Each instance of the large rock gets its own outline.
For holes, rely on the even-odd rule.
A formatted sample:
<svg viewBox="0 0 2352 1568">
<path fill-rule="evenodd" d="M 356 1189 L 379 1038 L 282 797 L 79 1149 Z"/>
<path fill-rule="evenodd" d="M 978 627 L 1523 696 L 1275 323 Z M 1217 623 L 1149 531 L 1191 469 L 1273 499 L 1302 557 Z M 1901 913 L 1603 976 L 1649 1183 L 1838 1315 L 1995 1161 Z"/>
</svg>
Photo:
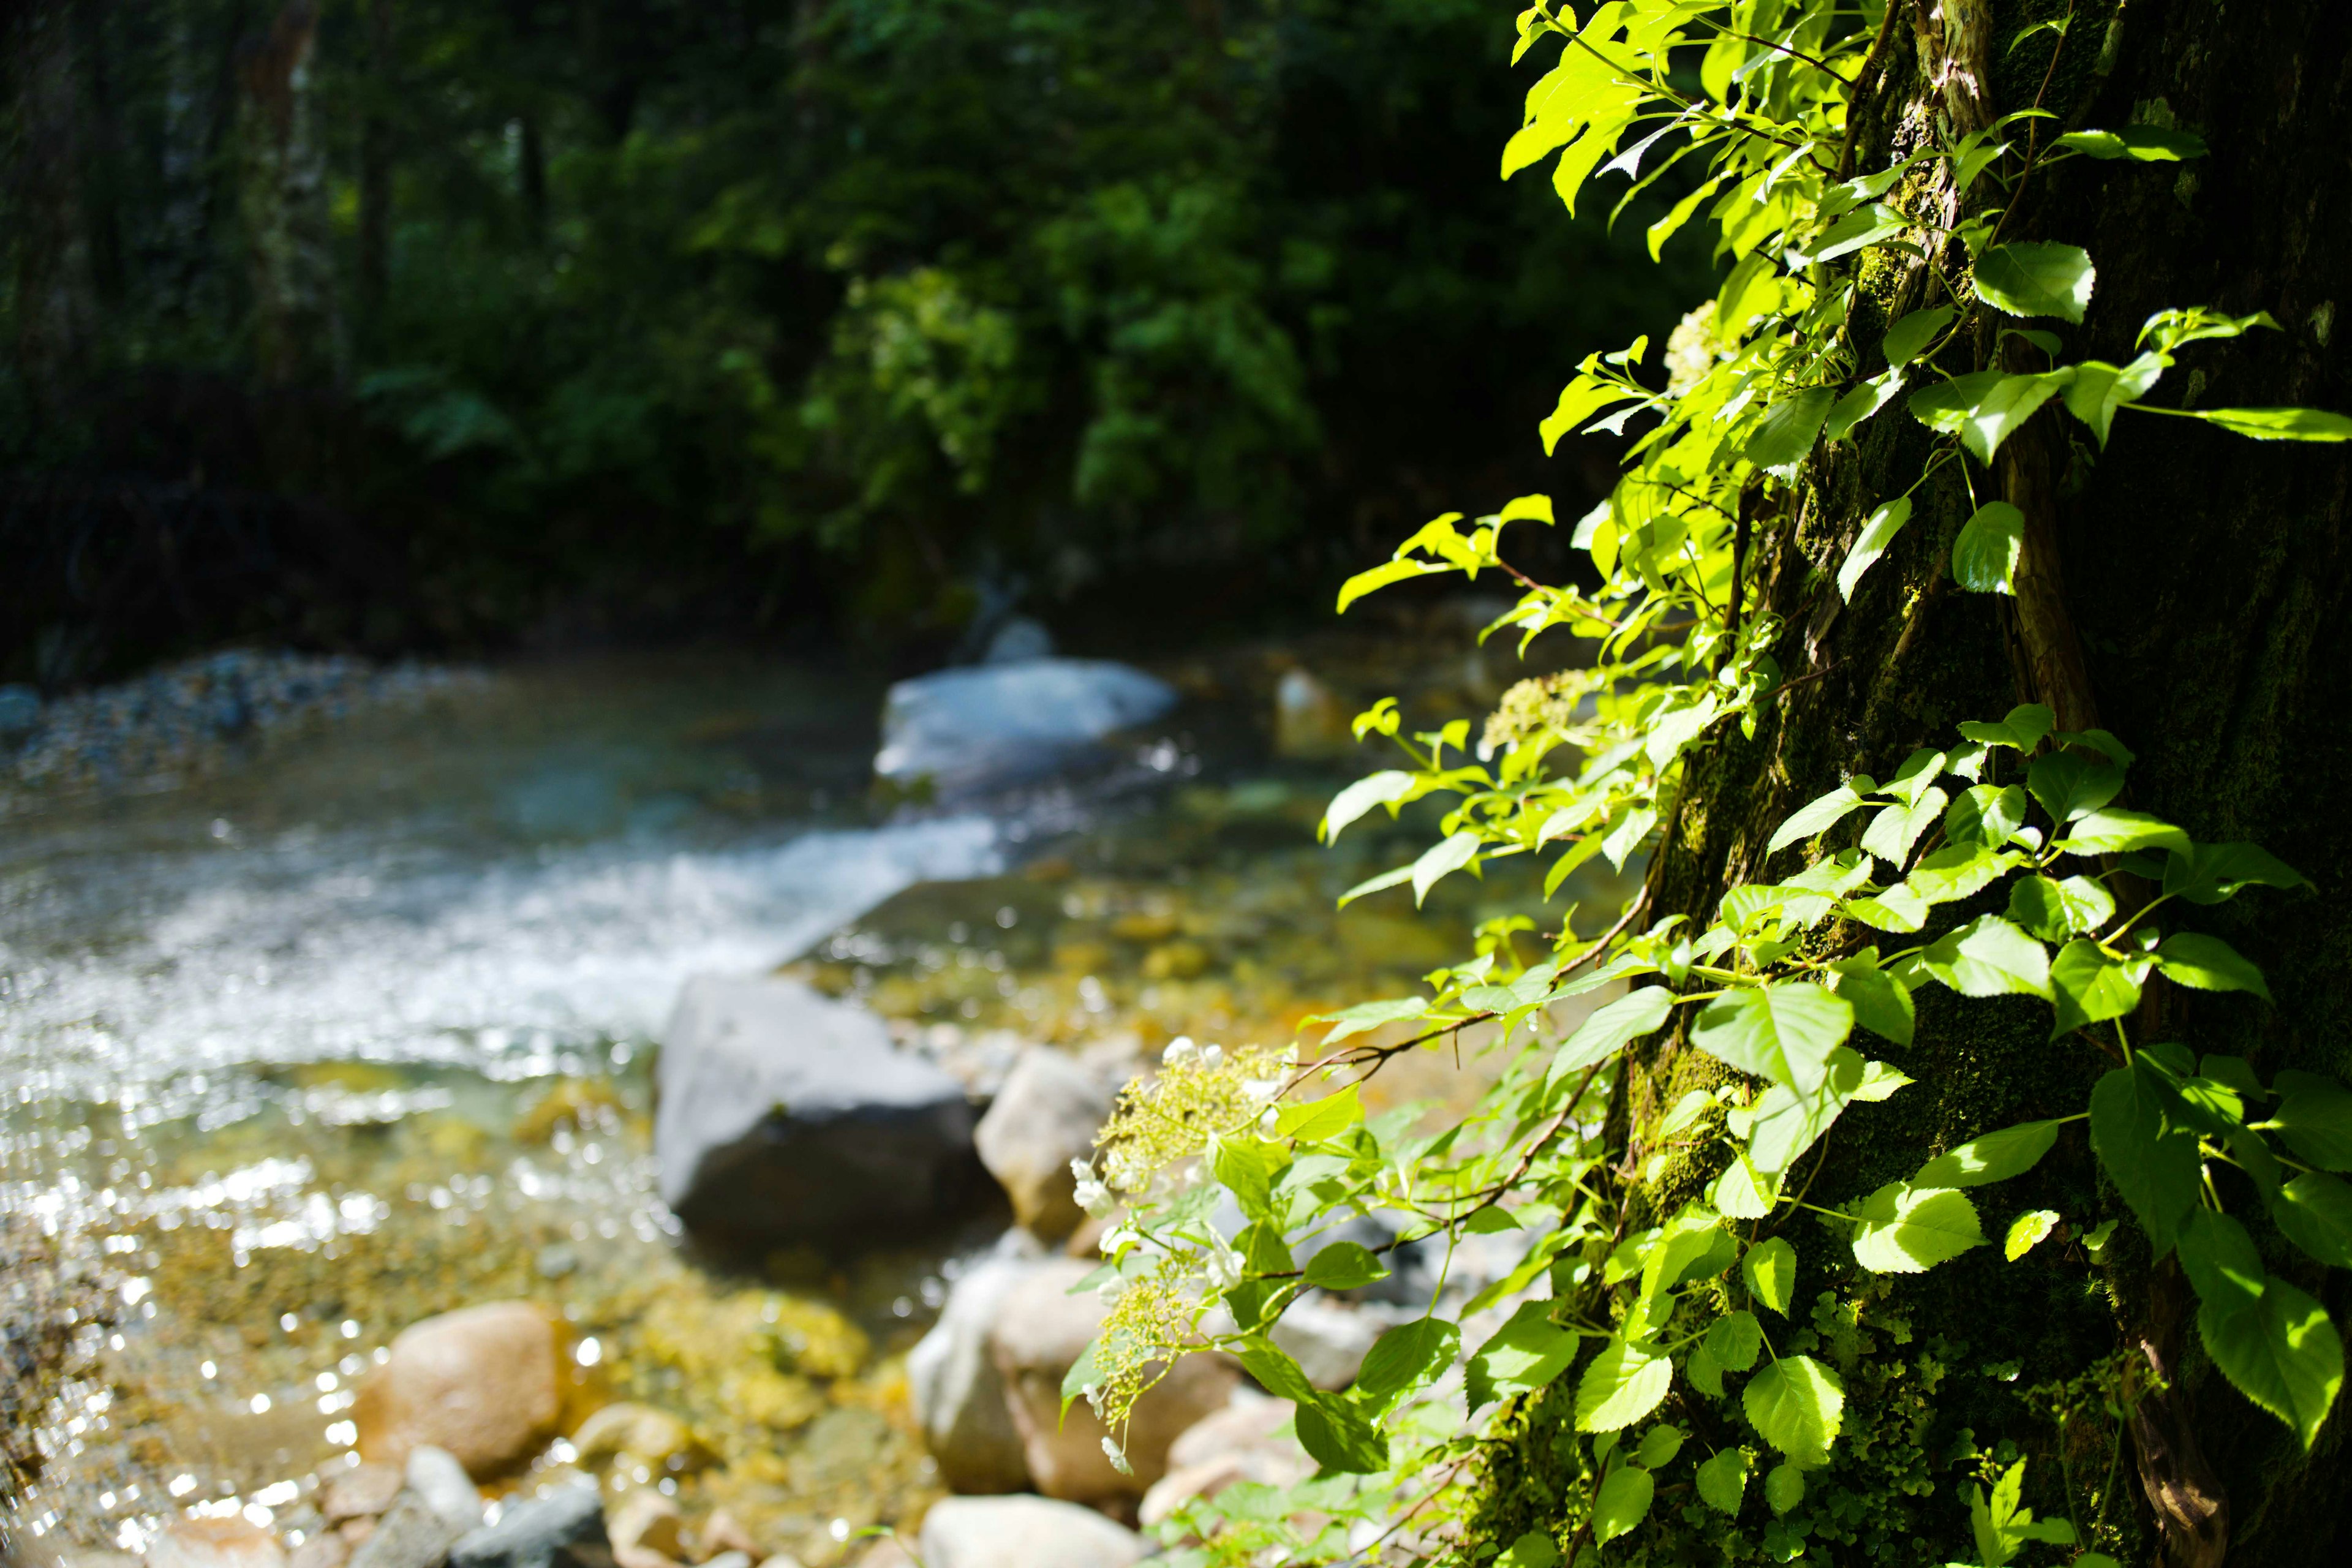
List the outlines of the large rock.
<svg viewBox="0 0 2352 1568">
<path fill-rule="evenodd" d="M 476 1479 L 495 1474 L 529 1458 L 555 1432 L 562 1394 L 562 1348 L 555 1321 L 543 1310 L 530 1303 L 510 1300 L 467 1308 L 413 1324 L 394 1340 L 388 1360 L 372 1371 L 359 1386 L 353 1410 L 361 1456 L 369 1462 L 404 1466 L 412 1449 L 424 1444 L 447 1450 Z"/>
<path fill-rule="evenodd" d="M 1038 1047 L 1024 1053 L 976 1128 L 975 1143 L 980 1159 L 1011 1199 L 1018 1223 L 1047 1241 L 1071 1235 L 1086 1216 L 1076 1200 L 1072 1162 L 1092 1156 L 1096 1135 L 1111 1112 L 1113 1096 L 1095 1076 L 1062 1052 Z"/>
<path fill-rule="evenodd" d="M 928 1511 L 919 1534 L 919 1556 L 925 1568 L 1125 1568 L 1143 1558 L 1150 1548 L 1140 1535 L 1090 1510 L 1038 1497 L 1016 1496 L 997 1498 L 947 1498 Z"/>
<path fill-rule="evenodd" d="M 454 1544 L 449 1552 L 450 1568 L 612 1568 L 614 1561 L 606 1532 L 599 1489 L 592 1483 L 565 1486 L 542 1498 L 509 1504 L 496 1524 L 472 1531 Z"/>
<path fill-rule="evenodd" d="M 238 1517 L 214 1519 L 184 1519 L 173 1521 L 148 1545 L 143 1558 L 148 1568 L 284 1568 L 285 1554 L 271 1534 Z"/>
<path fill-rule="evenodd" d="M 456 1529 L 469 1531 L 483 1523 L 483 1500 L 461 1461 L 447 1449 L 422 1443 L 410 1448 L 404 1468 L 404 1485 Z"/>
<path fill-rule="evenodd" d="M 390 1509 L 352 1552 L 346 1568 L 440 1568 L 453 1544 L 466 1532 L 452 1525 L 413 1491 L 403 1490 Z"/>
<path fill-rule="evenodd" d="M 988 1349 L 988 1330 L 1006 1292 L 1038 1267 L 1034 1258 L 989 1258 L 955 1280 L 937 1323 L 908 1354 L 907 1368 L 911 1401 L 927 1446 L 947 1487 L 959 1493 L 1021 1492 L 1032 1486 L 1022 1434 L 1013 1416 L 1004 1383 Z"/>
<path fill-rule="evenodd" d="M 1046 658 L 947 669 L 898 682 L 889 689 L 883 720 L 883 745 L 874 763 L 878 774 L 907 784 L 926 778 L 942 796 L 965 794 L 1032 781 L 1079 761 L 1109 733 L 1158 718 L 1176 704 L 1174 689 L 1138 669 L 1108 661 Z"/>
<path fill-rule="evenodd" d="M 1169 1447 L 1167 1473 L 1146 1492 L 1138 1513 L 1144 1527 L 1152 1528 L 1193 1497 L 1213 1497 L 1233 1484 L 1246 1480 L 1276 1487 L 1288 1486 L 1313 1475 L 1318 1467 L 1293 1436 L 1276 1435 L 1295 1413 L 1291 1402 L 1238 1390 L 1232 1404 L 1185 1430 Z"/>
<path fill-rule="evenodd" d="M 938 1067 L 895 1048 L 881 1020 L 863 1009 L 826 999 L 803 984 L 775 977 L 701 977 L 688 982 L 667 1029 L 657 1069 L 659 1101 L 654 1137 L 663 1200 L 690 1226 L 735 1240 L 790 1241 L 925 1225 L 962 1209 L 986 1188 L 971 1148 L 973 1113 L 960 1084 Z"/>
<path fill-rule="evenodd" d="M 1223 1359 L 1202 1353 L 1181 1356 L 1166 1376 L 1137 1402 L 1122 1437 L 1129 1473 L 1114 1468 L 1104 1447 L 1107 1430 L 1084 1401 L 1074 1403 L 1064 1416 L 1061 1381 L 1097 1331 L 1107 1310 L 1097 1292 L 1068 1293 L 1092 1268 L 1085 1260 L 1059 1258 L 1041 1263 L 1004 1292 L 988 1334 L 991 1354 L 1005 1384 L 1013 1420 L 1022 1436 L 1025 1460 L 1037 1489 L 1050 1497 L 1082 1502 L 1110 1502 L 1139 1498 L 1166 1471 L 1168 1447 L 1181 1432 L 1227 1403 L 1238 1375 Z"/>
</svg>

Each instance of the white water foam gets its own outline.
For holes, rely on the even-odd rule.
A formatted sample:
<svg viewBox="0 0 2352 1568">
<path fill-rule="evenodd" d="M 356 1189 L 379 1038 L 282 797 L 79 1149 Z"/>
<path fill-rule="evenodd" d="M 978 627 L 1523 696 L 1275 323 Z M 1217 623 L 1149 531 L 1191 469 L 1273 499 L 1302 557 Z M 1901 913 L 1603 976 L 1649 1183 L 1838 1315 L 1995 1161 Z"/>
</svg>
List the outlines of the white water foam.
<svg viewBox="0 0 2352 1568">
<path fill-rule="evenodd" d="M 590 1042 L 654 1038 L 683 980 L 694 973 L 764 971 L 912 882 L 987 876 L 1003 868 L 1000 825 L 974 815 L 868 829 L 816 831 L 767 843 L 708 850 L 623 840 L 482 862 L 440 851 L 305 833 L 234 852 L 89 858 L 15 885 L 0 901 L 0 1080 L 24 1100 L 59 1095 L 147 1106 L 165 1079 L 247 1064 L 339 1058 L 446 1062 L 504 1077 L 551 1070 L 554 1052 Z"/>
</svg>

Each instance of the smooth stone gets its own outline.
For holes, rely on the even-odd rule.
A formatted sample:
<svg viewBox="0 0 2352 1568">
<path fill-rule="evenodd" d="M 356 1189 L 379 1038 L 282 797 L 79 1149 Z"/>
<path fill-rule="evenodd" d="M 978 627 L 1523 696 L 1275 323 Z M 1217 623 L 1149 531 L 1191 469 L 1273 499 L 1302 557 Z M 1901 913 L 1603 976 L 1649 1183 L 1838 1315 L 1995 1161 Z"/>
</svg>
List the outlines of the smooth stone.
<svg viewBox="0 0 2352 1568">
<path fill-rule="evenodd" d="M 1168 1447 L 1181 1432 L 1227 1404 L 1239 1376 L 1228 1362 L 1208 1354 L 1186 1354 L 1135 1405 L 1123 1436 L 1129 1473 L 1113 1467 L 1103 1447 L 1107 1430 L 1085 1400 L 1063 1409 L 1061 1381 L 1098 1330 L 1108 1310 L 1097 1291 L 1070 1295 L 1070 1288 L 1093 1270 L 1084 1259 L 1056 1258 L 1042 1262 L 1014 1283 L 1000 1300 L 988 1334 L 991 1354 L 1006 1386 L 1013 1420 L 1022 1436 L 1026 1464 L 1039 1492 L 1070 1501 L 1111 1503 L 1140 1498 L 1166 1471 Z"/>
<path fill-rule="evenodd" d="M 991 1258 L 955 1279 L 937 1322 L 908 1353 L 906 1363 L 911 1402 L 927 1446 L 948 1489 L 960 1493 L 1024 1492 L 1032 1486 L 1023 1437 L 1010 1409 L 1006 1386 L 988 1349 L 988 1331 L 1004 1294 L 1037 1266 L 1031 1258 Z"/>
<path fill-rule="evenodd" d="M 1011 1199 L 1017 1222 L 1047 1242 L 1060 1239 L 1073 1233 L 1087 1216 L 1076 1200 L 1072 1162 L 1092 1157 L 1096 1136 L 1111 1112 L 1114 1096 L 1097 1079 L 1063 1052 L 1034 1047 L 1022 1054 L 976 1128 L 973 1139 L 980 1159 Z"/>
<path fill-rule="evenodd" d="M 1031 1495 L 996 1498 L 949 1498 L 934 1505 L 926 1515 L 919 1533 L 919 1557 L 925 1568 L 1129 1568 L 1151 1550 L 1142 1536 L 1087 1508 Z"/>
<path fill-rule="evenodd" d="M 423 1444 L 446 1449 L 472 1478 L 483 1478 L 512 1467 L 532 1455 L 555 1431 L 562 1399 L 560 1347 L 556 1324 L 545 1310 L 530 1303 L 508 1300 L 466 1308 L 412 1324 L 393 1341 L 388 1361 L 370 1372 L 359 1386 L 353 1414 L 363 1459 L 404 1466 L 411 1450 Z"/>
<path fill-rule="evenodd" d="M 450 1568 L 613 1568 L 614 1558 L 606 1532 L 599 1489 L 591 1483 L 565 1486 L 543 1497 L 510 1504 L 495 1524 L 474 1530 L 457 1542 L 450 1551 Z"/>
<path fill-rule="evenodd" d="M 739 1553 L 756 1561 L 761 1554 L 756 1541 L 746 1527 L 728 1510 L 721 1508 L 715 1510 L 705 1520 L 697 1532 L 699 1542 L 706 1550 L 721 1554 Z"/>
<path fill-rule="evenodd" d="M 344 1568 L 352 1551 L 351 1544 L 334 1531 L 325 1531 L 308 1538 L 290 1553 L 287 1568 Z"/>
<path fill-rule="evenodd" d="M 613 1511 L 608 1525 L 610 1542 L 615 1559 L 624 1568 L 668 1562 L 686 1562 L 690 1556 L 681 1510 L 672 1499 L 649 1488 L 638 1488 L 625 1494 Z"/>
<path fill-rule="evenodd" d="M 362 1463 L 329 1479 L 321 1489 L 318 1505 L 328 1521 L 337 1523 L 346 1520 L 378 1515 L 389 1509 L 404 1481 L 402 1469 L 393 1465 Z"/>
<path fill-rule="evenodd" d="M 895 1047 L 882 1021 L 869 1011 L 826 998 L 797 982 L 775 978 L 700 976 L 687 982 L 666 1034 L 657 1068 L 659 1104 L 654 1134 L 661 1197 L 689 1227 L 735 1239 L 775 1243 L 926 1226 L 962 1210 L 986 1189 L 971 1149 L 972 1110 L 958 1080 L 929 1062 Z"/>
<path fill-rule="evenodd" d="M 1245 1480 L 1283 1488 L 1312 1476 L 1317 1467 L 1295 1438 L 1275 1435 L 1295 1412 L 1292 1403 L 1238 1389 L 1231 1405 L 1191 1426 L 1170 1446 L 1167 1473 L 1146 1492 L 1137 1516 L 1145 1528 L 1152 1528 L 1194 1497 L 1213 1497 L 1234 1483 Z"/>
<path fill-rule="evenodd" d="M 239 1517 L 215 1519 L 183 1519 L 174 1521 L 149 1544 L 144 1554 L 145 1568 L 285 1568 L 285 1554 L 273 1535 Z"/>
<path fill-rule="evenodd" d="M 453 1544 L 465 1531 L 453 1526 L 414 1491 L 404 1490 L 365 1539 L 356 1544 L 346 1568 L 440 1568 Z"/>
<path fill-rule="evenodd" d="M 1050 631 L 1040 622 L 1026 616 L 1013 616 L 1003 622 L 992 635 L 982 658 L 983 665 L 998 665 L 1050 658 L 1055 651 L 1055 640 Z"/>
<path fill-rule="evenodd" d="M 738 1550 L 730 1550 L 719 1552 L 702 1561 L 701 1568 L 753 1568 L 754 1559 L 751 1553 Z"/>
<path fill-rule="evenodd" d="M 1096 743 L 1118 730 L 1150 721 L 1175 707 L 1175 689 L 1146 673 L 1115 662 L 1051 658 L 940 670 L 892 685 L 883 715 L 883 744 L 874 762 L 877 773 L 904 784 L 927 778 L 939 795 L 950 796 L 1025 783 L 1049 775 L 1096 749 Z"/>
<path fill-rule="evenodd" d="M 14 683 L 0 686 L 0 739 L 13 739 L 29 732 L 39 725 L 44 704 L 39 692 L 30 685 Z M 1006 630 L 1010 630 L 1013 623 L 1009 623 Z"/>
<path fill-rule="evenodd" d="M 1352 713 L 1328 685 L 1306 668 L 1295 667 L 1284 672 L 1276 688 L 1276 752 L 1280 756 L 1298 758 L 1328 758 L 1350 754 L 1357 745 L 1352 731 Z"/>
<path fill-rule="evenodd" d="M 629 1401 L 602 1406 L 583 1422 L 571 1438 L 580 1466 L 597 1470 L 614 1460 L 644 1466 L 650 1472 L 660 1474 L 698 1467 L 710 1458 L 709 1452 L 682 1419 L 654 1407 Z"/>
<path fill-rule="evenodd" d="M 483 1500 L 462 1463 L 448 1450 L 428 1444 L 410 1448 L 403 1475 L 406 1487 L 456 1529 L 468 1531 L 482 1524 Z"/>
</svg>

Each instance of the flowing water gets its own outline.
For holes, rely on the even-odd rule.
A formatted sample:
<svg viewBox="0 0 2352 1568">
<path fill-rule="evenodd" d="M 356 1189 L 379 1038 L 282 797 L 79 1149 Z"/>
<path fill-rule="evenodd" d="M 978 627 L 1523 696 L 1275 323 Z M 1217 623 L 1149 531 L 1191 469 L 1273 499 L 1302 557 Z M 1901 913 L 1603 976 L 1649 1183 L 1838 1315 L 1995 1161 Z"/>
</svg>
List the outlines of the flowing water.
<svg viewBox="0 0 2352 1568">
<path fill-rule="evenodd" d="M 8 1411 L 19 1547 L 137 1550 L 176 1513 L 238 1514 L 296 1539 L 315 1527 L 307 1479 L 351 1460 L 352 1386 L 407 1322 L 472 1301 L 524 1297 L 561 1311 L 572 1331 L 576 1409 L 626 1396 L 687 1419 L 698 1443 L 669 1473 L 612 1477 L 676 1491 L 691 1510 L 725 1504 L 772 1550 L 837 1562 L 863 1526 L 903 1517 L 935 1489 L 907 1412 L 901 1357 L 992 1226 L 897 1239 L 853 1257 L 700 1258 L 652 1192 L 646 1063 L 681 980 L 697 972 L 795 972 L 881 1011 L 905 1043 L 940 1057 L 983 1088 L 1023 1041 L 1138 1060 L 1175 1034 L 1285 1033 L 1318 1007 L 1393 992 L 1447 953 L 1464 921 L 1526 899 L 1506 884 L 1441 887 L 1453 933 L 1364 904 L 1335 916 L 1334 894 L 1396 858 L 1403 842 L 1377 823 L 1336 855 L 1313 846 L 1313 820 L 1346 765 L 1273 763 L 1247 723 L 1278 668 L 1262 658 L 1178 672 L 1195 699 L 1103 778 L 979 812 L 885 807 L 868 787 L 879 683 L 840 668 L 735 658 L 631 659 L 501 670 L 265 747 L 205 780 L 152 793 L 59 803 L 0 824 L 0 1188 L 16 1258 L 12 1332 L 46 1312 L 68 1365 L 45 1407 Z M 561 1440 L 511 1485 L 529 1486 L 579 1458 Z"/>
</svg>

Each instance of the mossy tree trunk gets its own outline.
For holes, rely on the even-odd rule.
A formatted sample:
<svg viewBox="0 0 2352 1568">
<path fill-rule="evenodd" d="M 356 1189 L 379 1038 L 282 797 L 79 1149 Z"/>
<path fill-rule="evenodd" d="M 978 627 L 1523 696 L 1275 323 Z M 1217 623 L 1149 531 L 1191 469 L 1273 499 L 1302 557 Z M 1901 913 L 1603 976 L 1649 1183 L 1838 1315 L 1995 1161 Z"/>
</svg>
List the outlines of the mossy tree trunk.
<svg viewBox="0 0 2352 1568">
<path fill-rule="evenodd" d="M 1831 580 L 1872 506 L 1907 489 L 1928 454 L 1925 429 L 1890 415 L 1817 464 L 1797 521 L 1757 540 L 1754 579 L 1789 628 L 1776 657 L 1793 682 L 1750 742 L 1731 731 L 1693 764 L 1651 877 L 1657 912 L 1707 918 L 1726 886 L 1793 872 L 1797 850 L 1768 861 L 1763 846 L 1785 816 L 1854 772 L 1886 777 L 1913 749 L 1952 744 L 1955 722 L 2042 700 L 2069 727 L 2105 725 L 2137 752 L 2128 803 L 2182 824 L 2198 840 L 2254 840 L 2314 879 L 2317 894 L 2253 895 L 2196 915 L 2266 969 L 2277 1003 L 2152 989 L 2137 1037 L 2248 1057 L 2264 1079 L 2286 1067 L 2352 1075 L 2352 466 L 2338 448 L 2249 443 L 2193 421 L 2126 415 L 2103 454 L 2053 406 L 1966 489 L 1953 466 L 1918 493 L 1915 518 L 1846 605 Z M 2125 1562 L 2294 1566 L 2352 1560 L 2352 1467 L 2341 1406 L 2306 1456 L 2289 1429 L 2226 1386 L 2197 1344 L 2192 1301 L 2171 1260 L 2155 1266 L 2074 1124 L 2034 1174 L 1980 1192 L 1989 1246 L 1918 1279 L 1861 1274 L 1830 1225 L 1792 1226 L 1822 1350 L 1846 1369 L 1851 1447 L 1809 1490 L 1807 1560 L 1842 1563 L 1977 1561 L 1965 1514 L 1976 1453 L 2030 1457 L 2029 1501 L 2092 1527 L 2106 1497 L 2100 1543 Z M 2061 118 L 2037 132 L 2149 121 L 2196 129 L 2211 153 L 2194 163 L 2072 163 L 2032 181 L 2004 236 L 2080 243 L 2098 265 L 2095 302 L 2063 357 L 2128 361 L 2142 321 L 2168 305 L 2270 311 L 2284 329 L 2192 350 L 2176 376 L 2197 405 L 2352 407 L 2352 361 L 2333 338 L 2352 279 L 2352 10 L 2336 0 L 2081 0 L 2053 68 L 2050 33 L 2009 48 L 2022 28 L 2067 13 L 2066 0 L 1899 0 L 1882 81 L 1860 114 L 1857 168 L 1876 169 L 1916 148 L 1934 113 L 1966 130 L 2040 100 Z M 2108 1061 L 2078 1037 L 2051 1044 L 2048 1006 L 2035 1000 L 1960 1001 L 1935 988 L 1920 994 L 1916 1044 L 1884 1054 L 1919 1081 L 1887 1102 L 1851 1108 L 1804 1181 L 1817 1204 L 1856 1199 L 1979 1132 L 2080 1109 Z M 1972 506 L 2001 494 L 2029 516 L 2017 599 L 1954 591 L 1949 550 Z M 1489 1473 L 1496 1520 L 1541 1516 L 1564 1459 L 1565 1398 L 1545 1397 Z M 1727 1070 L 1678 1041 L 1654 1049 L 1628 1084 L 1622 1118 L 1634 1142 L 1680 1095 Z M 1612 1553 L 1648 1543 L 1654 1561 L 1747 1560 L 1720 1518 L 1681 1497 Z M 2086 1387 L 2053 1389 L 2102 1363 L 2145 1396 L 2122 1439 Z M 1996 1244 L 2016 1214 L 2052 1207 L 2074 1227 L 2011 1265 Z M 1878 313 L 1853 325 L 1863 345 L 1922 297 L 1917 270 L 1870 280 Z M 2345 1315 L 2347 1292 L 2271 1234 L 2265 1261 Z M 1671 1165 L 1642 1194 L 1661 1214 L 1698 1194 L 1708 1168 Z M 2014 340 L 1956 353 L 1954 373 L 2024 352 Z M 2093 1263 L 2082 1230 L 2121 1216 L 2118 1242 Z"/>
</svg>

